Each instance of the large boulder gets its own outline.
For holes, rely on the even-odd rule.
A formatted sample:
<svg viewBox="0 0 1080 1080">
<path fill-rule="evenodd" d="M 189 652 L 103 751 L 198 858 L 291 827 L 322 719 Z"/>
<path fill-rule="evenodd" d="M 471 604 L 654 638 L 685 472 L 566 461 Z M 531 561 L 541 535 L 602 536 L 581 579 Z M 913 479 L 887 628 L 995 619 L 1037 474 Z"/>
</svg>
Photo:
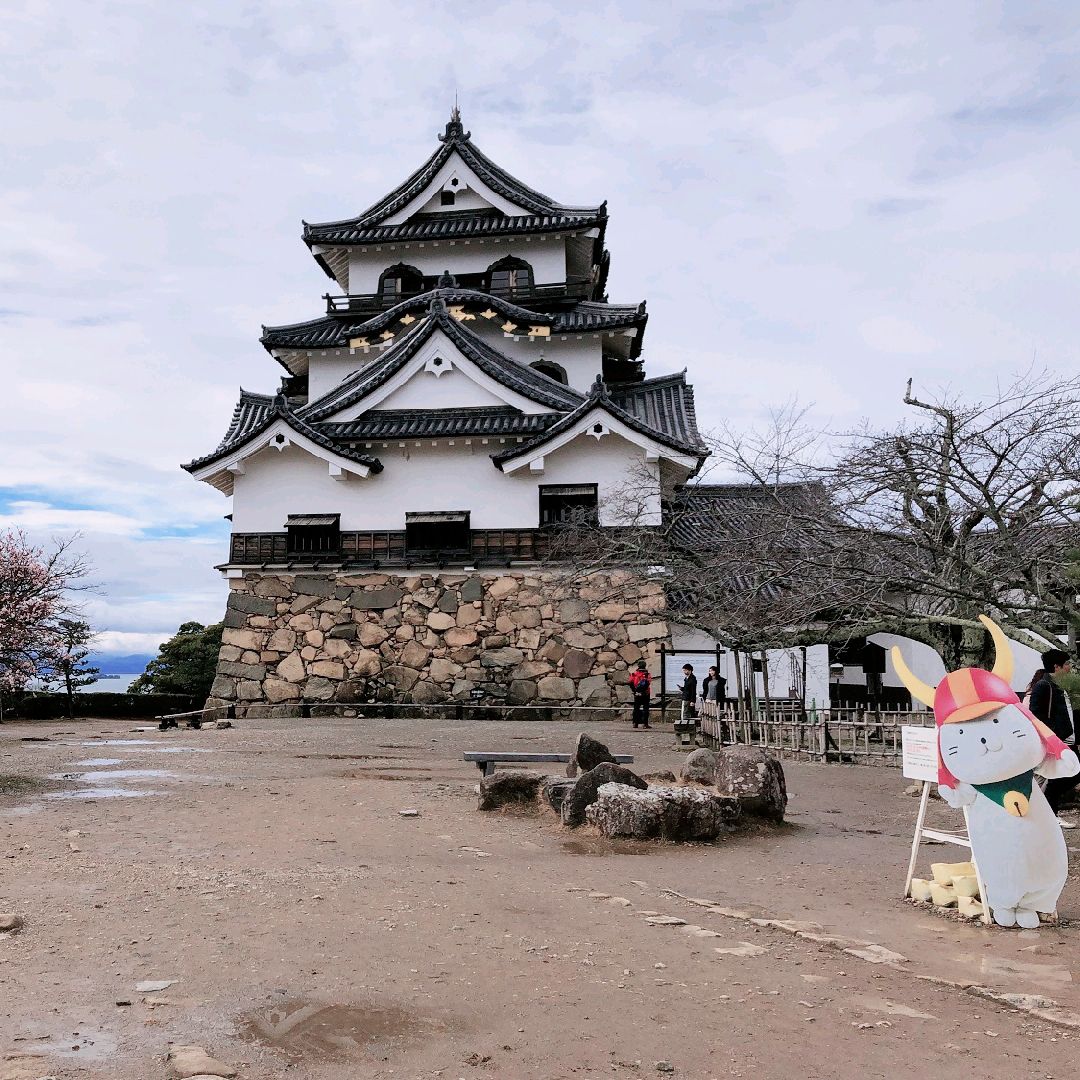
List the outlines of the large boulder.
<svg viewBox="0 0 1080 1080">
<path fill-rule="evenodd" d="M 481 778 L 478 809 L 482 811 L 488 811 L 498 809 L 508 805 L 535 805 L 540 785 L 545 779 L 544 774 L 523 770 L 504 770 Z"/>
<path fill-rule="evenodd" d="M 608 761 L 604 761 L 579 776 L 570 790 L 566 793 L 561 805 L 561 816 L 563 824 L 573 828 L 578 827 L 586 822 L 586 809 L 597 800 L 599 788 L 605 784 L 617 784 L 639 789 L 647 789 L 647 783 L 628 769 Z"/>
<path fill-rule="evenodd" d="M 787 803 L 786 781 L 781 762 L 760 748 L 752 746 L 730 746 L 716 753 L 715 785 L 719 793 L 737 798 L 745 812 L 775 822 L 783 821 Z"/>
<path fill-rule="evenodd" d="M 566 776 L 574 777 L 581 773 L 587 772 L 603 762 L 615 762 L 614 756 L 606 745 L 582 731 L 578 736 L 572 756 L 566 770 Z"/>
<path fill-rule="evenodd" d="M 596 801 L 587 807 L 586 820 L 610 838 L 663 839 L 673 841 L 710 841 L 731 830 L 740 818 L 741 809 L 738 800 L 705 789 L 689 787 L 658 787 L 639 790 L 619 784 L 609 783 L 600 787 Z"/>
<path fill-rule="evenodd" d="M 700 748 L 690 753 L 681 769 L 681 777 L 684 782 L 702 784 L 712 786 L 715 782 L 715 777 L 717 754 L 707 748 Z"/>
<path fill-rule="evenodd" d="M 542 791 L 543 799 L 555 812 L 561 815 L 561 809 L 566 796 L 576 783 L 573 779 L 556 776 L 548 776 L 543 780 Z"/>
</svg>

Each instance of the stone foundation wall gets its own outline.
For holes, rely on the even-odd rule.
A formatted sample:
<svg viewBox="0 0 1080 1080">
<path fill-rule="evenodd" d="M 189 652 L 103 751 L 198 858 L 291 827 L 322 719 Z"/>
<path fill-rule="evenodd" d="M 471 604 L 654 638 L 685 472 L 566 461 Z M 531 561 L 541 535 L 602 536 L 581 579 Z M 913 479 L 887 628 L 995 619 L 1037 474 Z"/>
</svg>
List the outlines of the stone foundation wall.
<svg viewBox="0 0 1080 1080">
<path fill-rule="evenodd" d="M 619 571 L 572 580 L 558 573 L 517 571 L 498 574 L 353 575 L 251 575 L 232 581 L 217 672 L 208 705 L 266 703 L 279 704 L 384 701 L 435 703 L 472 700 L 472 690 L 480 688 L 487 703 L 609 706 L 629 703 L 628 669 L 644 656 L 656 675 L 661 642 L 671 645 L 662 586 Z"/>
</svg>

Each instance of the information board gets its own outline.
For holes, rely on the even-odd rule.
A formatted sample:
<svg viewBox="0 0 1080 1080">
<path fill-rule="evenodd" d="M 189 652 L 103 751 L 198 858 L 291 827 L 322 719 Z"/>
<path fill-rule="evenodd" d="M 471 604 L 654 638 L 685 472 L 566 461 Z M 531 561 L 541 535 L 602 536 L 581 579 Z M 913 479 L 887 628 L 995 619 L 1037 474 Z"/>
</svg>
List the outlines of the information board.
<svg viewBox="0 0 1080 1080">
<path fill-rule="evenodd" d="M 936 728 L 911 726 L 904 725 L 902 729 L 902 769 L 904 777 L 914 780 L 930 782 L 936 782 L 938 778 L 938 752 Z"/>
</svg>

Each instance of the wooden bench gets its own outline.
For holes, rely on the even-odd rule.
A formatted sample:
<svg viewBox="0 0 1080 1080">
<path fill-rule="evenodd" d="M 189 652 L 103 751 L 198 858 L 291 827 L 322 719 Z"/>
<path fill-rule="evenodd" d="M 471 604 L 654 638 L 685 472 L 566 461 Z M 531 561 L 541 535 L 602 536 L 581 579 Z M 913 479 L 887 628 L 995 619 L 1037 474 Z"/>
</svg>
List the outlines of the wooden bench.
<svg viewBox="0 0 1080 1080">
<path fill-rule="evenodd" d="M 485 776 L 493 775 L 497 763 L 569 763 L 572 755 L 568 753 L 499 752 L 488 752 L 466 751 L 463 755 L 463 760 L 475 763 Z M 616 755 L 612 757 L 620 764 L 631 764 L 635 761 L 632 755 Z"/>
</svg>

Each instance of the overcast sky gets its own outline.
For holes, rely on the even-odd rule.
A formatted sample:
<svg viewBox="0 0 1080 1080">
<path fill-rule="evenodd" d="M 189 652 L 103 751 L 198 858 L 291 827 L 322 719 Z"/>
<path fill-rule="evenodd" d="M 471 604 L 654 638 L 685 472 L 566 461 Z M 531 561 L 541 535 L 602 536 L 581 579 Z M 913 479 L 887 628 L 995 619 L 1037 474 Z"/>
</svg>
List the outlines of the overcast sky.
<svg viewBox="0 0 1080 1080">
<path fill-rule="evenodd" d="M 107 652 L 150 651 L 182 621 L 221 618 L 225 587 L 211 566 L 226 556 L 226 499 L 179 470 L 179 464 L 214 447 L 226 427 L 239 387 L 273 391 L 281 370 L 257 343 L 261 326 L 315 318 L 330 285 L 300 240 L 301 223 L 353 216 L 398 183 L 433 151 L 456 92 L 476 144 L 517 176 L 563 203 L 609 200 L 612 301 L 648 301 L 647 372 L 690 371 L 703 427 L 724 415 L 748 423 L 797 395 L 827 427 L 896 420 L 906 377 L 922 387 L 978 388 L 1035 363 L 1064 372 L 1077 371 L 1077 230 L 1080 4 L 988 0 L 581 4 L 285 3 L 24 0 L 0 13 L 0 366 L 0 527 L 20 525 L 39 539 L 80 530 L 100 587 L 88 608 Z"/>
</svg>

